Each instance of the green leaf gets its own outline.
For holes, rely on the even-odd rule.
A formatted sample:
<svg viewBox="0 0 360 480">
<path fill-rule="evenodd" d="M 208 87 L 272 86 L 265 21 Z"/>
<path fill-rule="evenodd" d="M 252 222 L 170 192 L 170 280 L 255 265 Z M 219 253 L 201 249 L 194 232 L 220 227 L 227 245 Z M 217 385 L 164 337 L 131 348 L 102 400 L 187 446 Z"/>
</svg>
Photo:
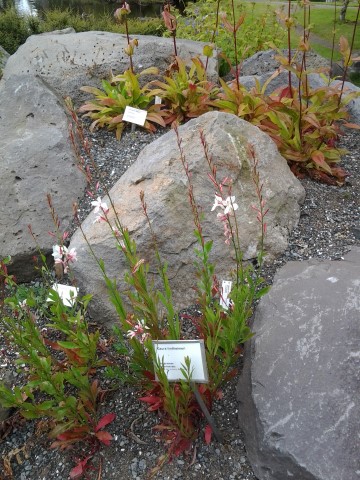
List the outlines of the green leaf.
<svg viewBox="0 0 360 480">
<path fill-rule="evenodd" d="M 69 349 L 77 349 L 79 348 L 79 344 L 73 343 L 75 342 L 67 341 L 57 341 L 58 345 L 64 348 Z"/>
</svg>

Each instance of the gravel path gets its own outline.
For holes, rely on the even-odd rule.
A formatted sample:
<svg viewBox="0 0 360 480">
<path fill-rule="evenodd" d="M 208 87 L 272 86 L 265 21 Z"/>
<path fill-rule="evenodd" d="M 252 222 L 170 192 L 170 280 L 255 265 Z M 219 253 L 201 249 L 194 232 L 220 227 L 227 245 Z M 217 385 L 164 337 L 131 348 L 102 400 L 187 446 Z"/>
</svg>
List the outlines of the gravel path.
<svg viewBox="0 0 360 480">
<path fill-rule="evenodd" d="M 292 233 L 289 246 L 282 256 L 266 268 L 265 275 L 270 284 L 277 269 L 288 261 L 315 258 L 340 260 L 353 244 L 360 245 L 360 133 L 354 131 L 347 134 L 341 142 L 350 152 L 344 159 L 342 165 L 350 174 L 343 188 L 321 184 L 305 179 L 301 181 L 306 190 L 306 200 L 302 207 L 299 225 Z M 124 387 L 106 397 L 102 406 L 103 413 L 116 412 L 116 419 L 108 428 L 114 439 L 110 447 L 105 447 L 95 460 L 96 470 L 89 472 L 89 479 L 141 480 L 146 478 L 150 468 L 154 467 L 158 458 L 163 452 L 163 446 L 155 439 L 152 429 L 156 422 L 156 415 L 150 414 L 138 400 L 136 390 Z M 213 443 L 207 447 L 200 438 L 189 457 L 181 457 L 166 465 L 155 479 L 177 479 L 256 480 L 247 459 L 243 436 L 237 423 L 236 379 L 224 388 L 224 399 L 215 403 L 213 417 L 226 438 L 226 444 Z M 49 449 L 49 441 L 46 435 L 48 422 L 24 422 L 15 414 L 10 421 L 0 424 L 0 455 L 3 460 L 8 460 L 14 476 L 6 476 L 0 467 L 0 480 L 50 480 L 67 479 L 75 460 L 85 454 L 80 449 L 64 452 Z M 92 135 L 94 154 L 107 182 L 109 188 L 135 160 L 140 150 L 155 137 L 138 131 L 126 133 L 119 144 L 110 133 L 102 131 Z M 14 371 L 13 362 L 17 353 L 9 349 L 0 338 L 0 380 L 8 371 Z M 91 198 L 85 197 L 80 206 L 80 214 L 84 218 L 89 211 Z"/>
</svg>

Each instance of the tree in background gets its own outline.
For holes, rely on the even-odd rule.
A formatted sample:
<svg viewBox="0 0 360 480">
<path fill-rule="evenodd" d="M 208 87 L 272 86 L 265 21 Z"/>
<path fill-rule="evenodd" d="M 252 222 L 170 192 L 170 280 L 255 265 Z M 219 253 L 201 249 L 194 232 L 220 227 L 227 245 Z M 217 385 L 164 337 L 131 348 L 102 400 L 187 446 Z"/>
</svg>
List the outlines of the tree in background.
<svg viewBox="0 0 360 480">
<path fill-rule="evenodd" d="M 342 22 L 346 21 L 345 20 L 347 9 L 350 2 L 350 0 L 343 0 L 343 4 L 341 8 L 340 13 L 339 20 Z"/>
</svg>

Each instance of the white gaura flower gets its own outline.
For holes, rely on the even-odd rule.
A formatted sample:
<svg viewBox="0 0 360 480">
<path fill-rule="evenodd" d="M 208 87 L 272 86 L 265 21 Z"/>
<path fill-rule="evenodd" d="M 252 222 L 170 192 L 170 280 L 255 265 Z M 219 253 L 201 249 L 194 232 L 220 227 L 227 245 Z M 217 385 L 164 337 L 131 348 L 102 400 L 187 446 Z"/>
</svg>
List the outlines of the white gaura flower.
<svg viewBox="0 0 360 480">
<path fill-rule="evenodd" d="M 223 201 L 222 197 L 216 194 L 215 195 L 215 201 L 213 206 L 211 210 L 212 211 L 213 211 L 218 207 L 223 208 Z"/>
<path fill-rule="evenodd" d="M 75 248 L 72 248 L 71 250 L 66 253 L 66 261 L 69 262 L 73 262 L 77 261 L 77 253 Z"/>
<path fill-rule="evenodd" d="M 53 251 L 52 256 L 53 256 L 56 263 L 59 263 L 63 258 L 63 256 L 67 254 L 67 248 L 64 246 L 58 245 L 54 245 L 53 247 Z"/>
<path fill-rule="evenodd" d="M 235 196 L 229 196 L 225 199 L 224 199 L 220 196 L 216 194 L 215 195 L 215 201 L 211 211 L 215 210 L 218 206 L 219 207 L 223 210 L 223 215 L 227 215 L 238 209 L 238 205 L 235 202 Z M 218 216 L 220 215 L 219 213 Z"/>
<path fill-rule="evenodd" d="M 107 202 L 102 202 L 101 197 L 98 197 L 97 200 L 91 202 L 91 205 L 95 207 L 94 212 L 94 213 L 98 213 L 100 210 L 106 214 L 107 212 L 108 214 L 109 209 L 106 203 Z"/>
<path fill-rule="evenodd" d="M 223 205 L 225 208 L 224 213 L 225 215 L 229 214 L 233 211 L 237 210 L 238 209 L 238 205 L 235 202 L 235 196 L 229 196 L 223 201 Z"/>
</svg>

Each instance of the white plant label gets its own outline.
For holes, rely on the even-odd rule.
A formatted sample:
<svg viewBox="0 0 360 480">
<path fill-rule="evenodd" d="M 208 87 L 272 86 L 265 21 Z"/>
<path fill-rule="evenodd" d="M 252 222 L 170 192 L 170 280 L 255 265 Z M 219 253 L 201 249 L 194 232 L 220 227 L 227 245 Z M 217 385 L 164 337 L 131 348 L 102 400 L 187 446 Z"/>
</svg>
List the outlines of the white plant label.
<svg viewBox="0 0 360 480">
<path fill-rule="evenodd" d="M 231 301 L 229 297 L 231 291 L 232 285 L 232 281 L 224 281 L 226 280 L 222 281 L 221 295 L 220 300 L 220 304 L 223 308 L 227 310 L 228 309 L 230 305 L 230 301 Z"/>
<path fill-rule="evenodd" d="M 153 344 L 158 362 L 163 363 L 165 372 L 169 381 L 177 381 L 184 378 L 183 374 L 181 370 L 185 365 L 185 357 L 190 357 L 190 368 L 192 369 L 192 373 L 191 377 L 192 381 L 200 383 L 208 383 L 208 374 L 204 344 L 204 340 L 159 340 L 152 342 Z"/>
<path fill-rule="evenodd" d="M 155 105 L 159 105 L 163 102 L 162 101 L 161 97 L 157 96 L 155 96 L 155 100 L 154 101 Z"/>
<path fill-rule="evenodd" d="M 146 119 L 147 115 L 147 111 L 127 106 L 124 113 L 123 117 L 123 121 L 129 121 L 127 122 L 133 123 L 137 125 L 144 126 Z"/>
<path fill-rule="evenodd" d="M 74 304 L 76 300 L 78 294 L 78 290 L 76 287 L 60 284 L 53 284 L 52 289 L 56 291 L 59 295 L 65 306 L 70 306 L 71 308 Z M 47 298 L 47 302 L 51 302 L 52 300 L 51 298 Z"/>
</svg>

